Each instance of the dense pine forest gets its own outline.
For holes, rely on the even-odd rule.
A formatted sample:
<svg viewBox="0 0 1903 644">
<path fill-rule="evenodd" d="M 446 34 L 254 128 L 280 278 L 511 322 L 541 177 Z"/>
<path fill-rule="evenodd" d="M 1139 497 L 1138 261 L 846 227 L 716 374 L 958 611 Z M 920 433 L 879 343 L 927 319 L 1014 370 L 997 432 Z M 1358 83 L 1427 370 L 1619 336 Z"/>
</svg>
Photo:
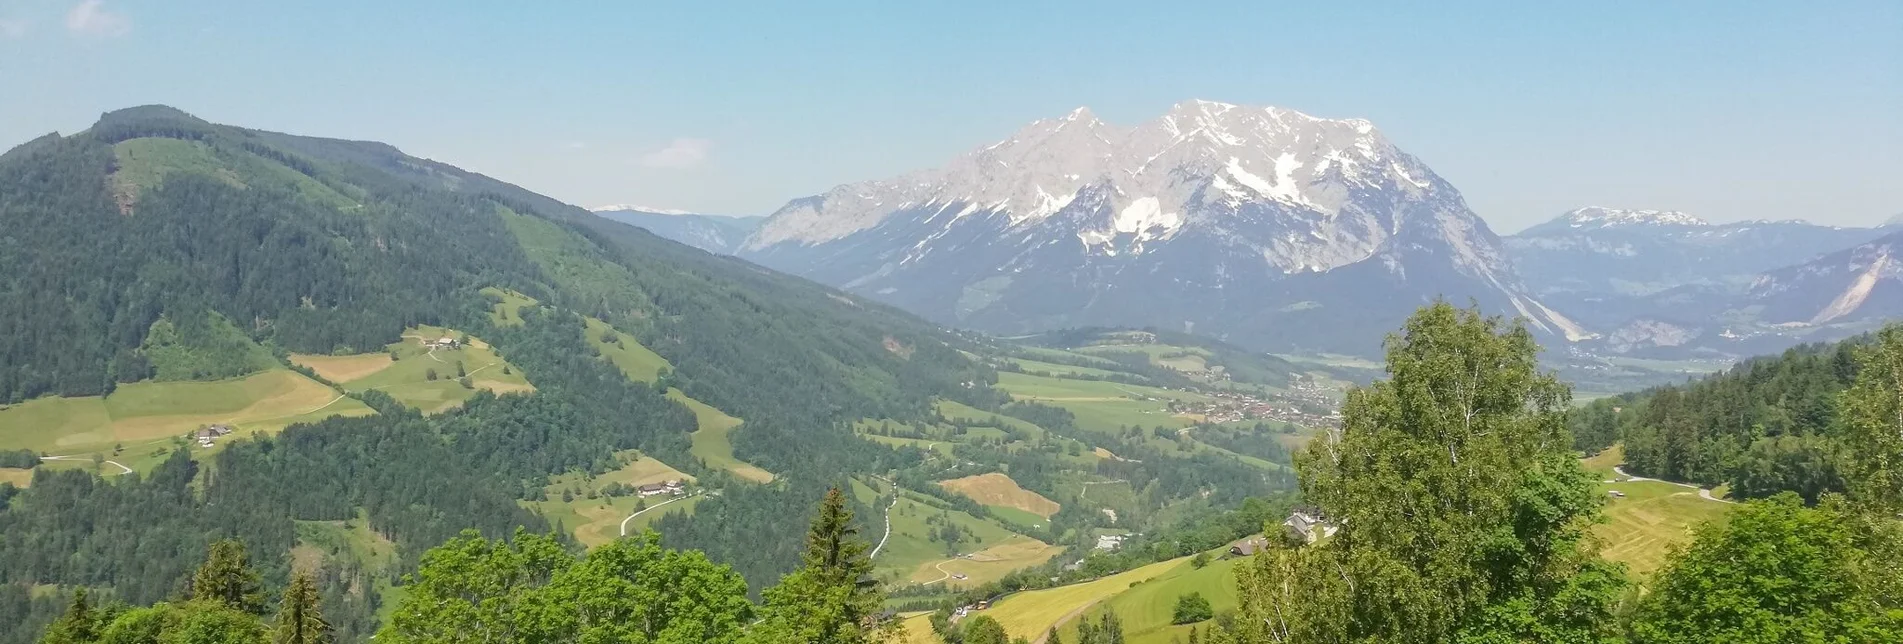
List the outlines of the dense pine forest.
<svg viewBox="0 0 1903 644">
<path fill-rule="evenodd" d="M 1589 453 L 1622 441 L 1627 470 L 1632 474 L 1710 486 L 1729 484 L 1733 494 L 1745 498 L 1766 498 L 1789 490 L 1814 503 L 1825 493 L 1843 491 L 1845 483 L 1839 465 L 1844 453 L 1839 399 L 1864 367 L 1857 353 L 1869 340 L 1855 339 L 1839 343 L 1803 345 L 1776 356 L 1743 361 L 1725 372 L 1680 385 L 1666 386 L 1596 401 L 1575 413 L 1571 421 L 1576 442 Z"/>
</svg>

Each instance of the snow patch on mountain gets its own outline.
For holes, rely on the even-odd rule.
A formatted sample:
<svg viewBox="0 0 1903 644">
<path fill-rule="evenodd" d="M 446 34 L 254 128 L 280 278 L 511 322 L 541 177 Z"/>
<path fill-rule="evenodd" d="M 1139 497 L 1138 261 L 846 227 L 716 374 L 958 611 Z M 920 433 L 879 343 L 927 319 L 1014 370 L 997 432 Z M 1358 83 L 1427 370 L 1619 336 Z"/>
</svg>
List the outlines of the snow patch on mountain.
<svg viewBox="0 0 1903 644">
<path fill-rule="evenodd" d="M 659 208 L 626 203 L 622 204 L 612 204 L 588 208 L 592 212 L 596 213 L 611 212 L 640 212 L 667 215 L 685 215 L 700 214 L 693 211 Z"/>
<path fill-rule="evenodd" d="M 1705 220 L 1679 211 L 1641 210 L 1620 209 L 1590 206 L 1569 211 L 1556 219 L 1554 223 L 1563 223 L 1573 228 L 1602 228 L 1641 225 L 1663 225 L 1704 227 L 1712 225 Z"/>
</svg>

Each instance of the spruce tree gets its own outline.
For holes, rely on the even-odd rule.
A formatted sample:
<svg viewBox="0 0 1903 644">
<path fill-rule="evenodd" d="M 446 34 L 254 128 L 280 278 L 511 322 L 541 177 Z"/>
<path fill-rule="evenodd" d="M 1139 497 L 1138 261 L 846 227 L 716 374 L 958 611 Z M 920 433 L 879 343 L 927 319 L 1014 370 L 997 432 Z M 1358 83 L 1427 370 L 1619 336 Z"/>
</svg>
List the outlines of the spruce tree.
<svg viewBox="0 0 1903 644">
<path fill-rule="evenodd" d="M 284 592 L 279 611 L 277 615 L 273 640 L 274 644 L 327 644 L 331 641 L 329 625 L 323 620 L 319 604 L 320 598 L 317 587 L 307 572 L 300 571 L 295 573 L 289 586 Z"/>
<path fill-rule="evenodd" d="M 40 641 L 41 644 L 84 644 L 97 641 L 101 624 L 98 613 L 91 607 L 86 589 L 78 587 L 75 591 L 66 613 L 48 627 Z"/>
<path fill-rule="evenodd" d="M 253 614 L 263 614 L 264 601 L 258 574 L 250 567 L 244 545 L 240 541 L 226 539 L 213 542 L 208 548 L 207 559 L 196 572 L 191 582 L 190 599 L 216 602 L 231 608 Z"/>
</svg>

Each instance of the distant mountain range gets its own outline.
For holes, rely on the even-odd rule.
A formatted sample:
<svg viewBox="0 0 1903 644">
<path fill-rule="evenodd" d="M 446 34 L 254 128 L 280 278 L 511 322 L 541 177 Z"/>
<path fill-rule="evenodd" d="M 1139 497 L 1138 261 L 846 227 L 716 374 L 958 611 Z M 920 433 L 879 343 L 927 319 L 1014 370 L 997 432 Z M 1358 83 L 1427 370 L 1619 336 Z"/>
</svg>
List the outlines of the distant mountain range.
<svg viewBox="0 0 1903 644">
<path fill-rule="evenodd" d="M 1589 207 L 1575 210 L 1504 239 L 1520 273 L 1537 295 L 1602 335 L 1581 347 L 1589 351 L 1664 357 L 1723 357 L 1775 351 L 1800 341 L 1831 339 L 1868 328 L 1876 320 L 1903 309 L 1903 295 L 1891 294 L 1894 270 L 1888 265 L 1894 228 L 1854 228 L 1823 226 L 1796 220 L 1712 224 L 1686 213 Z"/>
<path fill-rule="evenodd" d="M 838 187 L 824 194 L 793 200 L 769 217 L 738 251 L 746 259 L 890 302 L 946 324 L 1003 333 L 1092 325 L 1165 328 L 1213 335 L 1254 349 L 1373 352 L 1380 337 L 1416 307 L 1437 296 L 1527 318 L 1538 333 L 1561 342 L 1586 339 L 1592 334 L 1540 301 L 1521 282 L 1501 241 L 1467 206 L 1457 190 L 1417 159 L 1398 148 L 1364 119 L 1324 119 L 1286 109 L 1191 100 L 1135 128 L 1104 123 L 1085 109 L 1031 124 L 1004 139 L 966 153 L 939 168 Z"/>
<path fill-rule="evenodd" d="M 732 254 L 738 250 L 740 243 L 764 221 L 762 217 L 710 215 L 677 210 L 658 209 L 626 204 L 618 204 L 589 209 L 599 216 L 642 228 L 659 236 L 715 253 Z"/>
<path fill-rule="evenodd" d="M 1107 124 L 1084 109 L 1037 122 L 935 168 L 891 178 L 853 183 L 789 202 L 767 218 L 715 217 L 625 206 L 597 210 L 601 214 L 710 251 L 727 253 L 891 303 L 946 325 L 1010 335 L 1084 326 L 1169 329 L 1209 335 L 1258 351 L 1377 353 L 1377 339 L 1421 303 L 1438 297 L 1525 319 L 1544 342 L 1573 356 L 1624 355 L 1721 360 L 1859 332 L 1903 307 L 1890 240 L 1898 221 L 1876 228 L 1822 226 L 1795 219 L 1714 224 L 1684 212 L 1584 207 L 1510 236 L 1498 237 L 1468 208 L 1457 189 L 1390 141 L 1366 120 L 1318 118 L 1287 109 L 1190 100 L 1134 128 Z"/>
</svg>

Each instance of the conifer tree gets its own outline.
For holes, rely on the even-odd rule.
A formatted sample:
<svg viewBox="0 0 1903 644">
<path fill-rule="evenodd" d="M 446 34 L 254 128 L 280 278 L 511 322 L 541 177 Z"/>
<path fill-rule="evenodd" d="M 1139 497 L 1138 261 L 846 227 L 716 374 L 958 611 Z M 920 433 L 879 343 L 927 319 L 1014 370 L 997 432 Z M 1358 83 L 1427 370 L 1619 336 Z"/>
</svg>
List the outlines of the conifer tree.
<svg viewBox="0 0 1903 644">
<path fill-rule="evenodd" d="M 780 584 L 766 590 L 762 623 L 749 634 L 748 642 L 801 642 L 807 644 L 852 644 L 885 641 L 898 633 L 896 620 L 882 626 L 874 623 L 882 602 L 876 583 L 870 577 L 872 566 L 867 554 L 869 546 L 859 539 L 842 492 L 837 488 L 830 489 L 810 527 L 802 557 L 803 567 L 782 579 Z"/>
<path fill-rule="evenodd" d="M 91 607 L 86 589 L 79 588 L 74 591 L 73 597 L 66 612 L 59 619 L 49 626 L 40 640 L 41 644 L 84 644 L 97 641 L 101 624 L 98 613 Z"/>
<path fill-rule="evenodd" d="M 285 590 L 277 616 L 273 644 L 327 644 L 331 641 L 329 625 L 323 620 L 319 606 L 320 600 L 318 589 L 308 573 L 301 570 L 294 574 L 290 586 Z"/>
<path fill-rule="evenodd" d="M 207 559 L 196 572 L 191 582 L 190 599 L 216 602 L 231 608 L 253 614 L 263 614 L 264 601 L 258 574 L 250 568 L 245 548 L 241 542 L 227 539 L 213 542 L 208 548 Z"/>
</svg>

